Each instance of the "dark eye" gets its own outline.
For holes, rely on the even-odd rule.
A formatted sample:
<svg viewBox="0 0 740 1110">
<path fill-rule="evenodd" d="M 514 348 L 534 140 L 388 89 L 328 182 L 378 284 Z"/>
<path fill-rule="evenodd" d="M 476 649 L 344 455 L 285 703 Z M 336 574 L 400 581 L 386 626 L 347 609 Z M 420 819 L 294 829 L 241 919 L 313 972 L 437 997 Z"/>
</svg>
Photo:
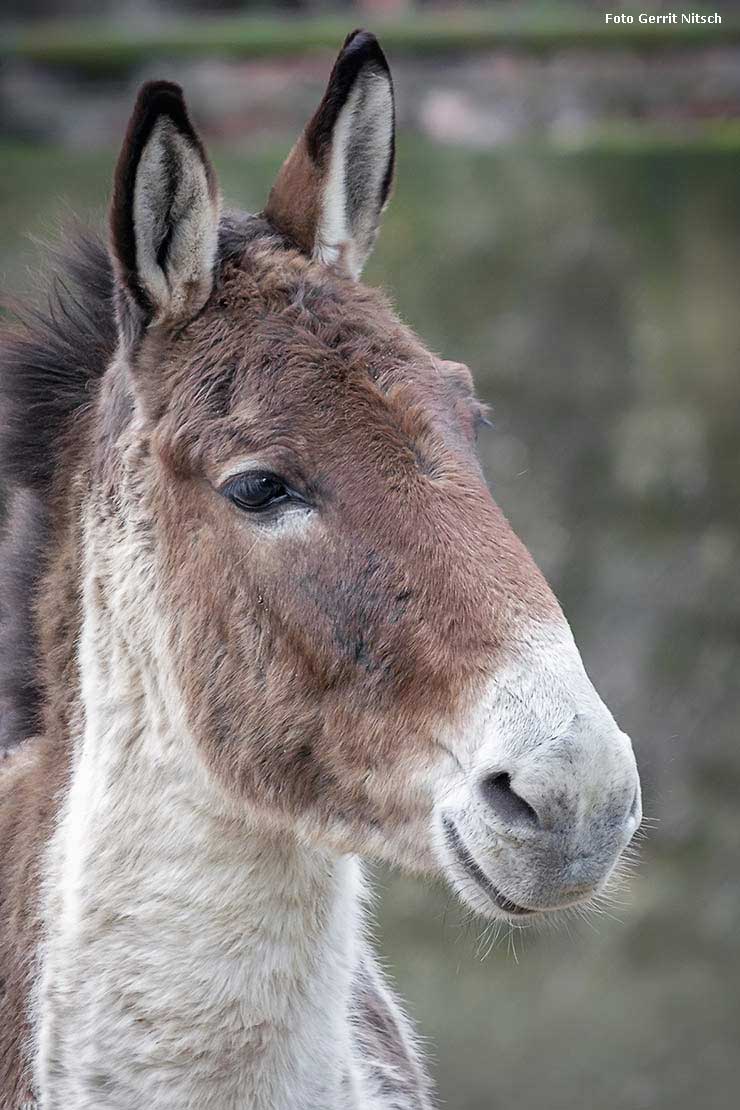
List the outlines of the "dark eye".
<svg viewBox="0 0 740 1110">
<path fill-rule="evenodd" d="M 263 512 L 276 505 L 292 500 L 302 500 L 299 496 L 289 489 L 285 482 L 278 476 L 269 472 L 255 471 L 238 475 L 228 481 L 221 492 L 240 509 L 250 512 Z"/>
</svg>

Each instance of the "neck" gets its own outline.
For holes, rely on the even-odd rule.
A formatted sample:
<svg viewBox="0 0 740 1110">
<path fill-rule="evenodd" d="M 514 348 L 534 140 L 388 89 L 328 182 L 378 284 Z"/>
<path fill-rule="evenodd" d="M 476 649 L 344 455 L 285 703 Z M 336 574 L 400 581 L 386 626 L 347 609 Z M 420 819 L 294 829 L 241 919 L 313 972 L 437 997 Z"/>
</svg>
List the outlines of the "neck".
<svg viewBox="0 0 740 1110">
<path fill-rule="evenodd" d="M 93 541 L 88 550 L 80 651 L 81 703 L 71 782 L 47 861 L 43 967 L 37 1000 L 38 1088 L 44 1110 L 151 1107 L 275 1110 L 352 1107 L 348 1010 L 351 982 L 357 959 L 360 875 L 356 862 L 303 846 L 287 833 L 268 832 L 233 808 L 207 777 L 181 715 L 175 682 L 162 661 L 161 638 L 151 638 L 151 601 L 143 606 L 133 595 L 138 576 L 130 571 L 115 581 L 110 555 L 97 555 Z M 116 613 L 101 600 L 116 597 Z M 143 645 L 158 643 L 156 658 Z"/>
</svg>

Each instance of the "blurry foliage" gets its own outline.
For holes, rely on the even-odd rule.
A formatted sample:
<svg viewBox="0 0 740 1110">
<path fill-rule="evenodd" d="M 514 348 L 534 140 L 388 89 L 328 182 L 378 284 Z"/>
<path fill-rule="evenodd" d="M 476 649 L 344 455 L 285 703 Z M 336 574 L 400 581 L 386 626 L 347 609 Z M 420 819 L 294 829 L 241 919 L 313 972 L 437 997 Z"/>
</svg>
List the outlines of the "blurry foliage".
<svg viewBox="0 0 740 1110">
<path fill-rule="evenodd" d="M 645 25 L 604 23 L 604 7 L 573 3 L 484 4 L 459 6 L 367 5 L 225 5 L 222 13 L 216 5 L 165 5 L 154 9 L 146 2 L 129 3 L 106 8 L 49 4 L 48 19 L 29 21 L 21 10 L 0 37 L 0 57 L 66 66 L 96 74 L 125 70 L 150 58 L 216 55 L 223 57 L 259 57 L 300 53 L 311 48 L 335 47 L 354 24 L 369 24 L 390 50 L 433 55 L 463 49 L 513 48 L 541 54 L 564 48 L 613 49 L 620 46 L 643 51 L 710 44 L 727 46 L 740 40 L 740 14 L 734 5 L 727 2 L 721 28 L 710 24 Z M 704 6 L 681 0 L 671 6 L 671 11 L 716 11 L 717 3 Z M 650 10 L 661 5 L 642 4 L 626 10 Z M 5 22 L 13 14 L 3 11 Z"/>
</svg>

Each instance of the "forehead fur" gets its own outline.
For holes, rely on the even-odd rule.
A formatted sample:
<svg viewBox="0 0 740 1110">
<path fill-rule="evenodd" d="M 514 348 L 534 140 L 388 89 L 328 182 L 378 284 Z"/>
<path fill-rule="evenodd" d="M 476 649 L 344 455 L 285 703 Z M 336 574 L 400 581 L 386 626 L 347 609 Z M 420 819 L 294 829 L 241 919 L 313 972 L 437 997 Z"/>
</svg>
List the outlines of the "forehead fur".
<svg viewBox="0 0 740 1110">
<path fill-rule="evenodd" d="M 189 454 L 225 453 L 232 449 L 276 450 L 284 443 L 297 453 L 332 450 L 351 425 L 352 435 L 370 449 L 373 429 L 382 437 L 385 451 L 406 453 L 415 465 L 453 445 L 471 459 L 469 439 L 465 434 L 475 408 L 468 381 L 444 373 L 443 366 L 400 321 L 384 296 L 292 250 L 269 241 L 252 243 L 224 264 L 217 288 L 204 312 L 163 350 L 141 352 L 144 363 L 156 357 L 160 413 L 168 413 L 171 438 Z M 219 436 L 203 436 L 206 425 Z"/>
<path fill-rule="evenodd" d="M 401 324 L 385 296 L 289 249 L 267 245 L 251 245 L 238 260 L 231 260 L 224 265 L 219 286 L 205 312 L 194 322 L 183 337 L 196 359 L 191 364 L 191 374 L 201 369 L 210 377 L 208 364 L 218 343 L 218 363 L 232 361 L 263 375 L 277 377 L 297 367 L 298 359 L 306 371 L 321 366 L 327 378 L 341 370 L 346 375 L 362 371 L 382 388 L 389 388 L 401 363 L 419 379 L 433 368 L 433 359 L 410 329 Z M 261 364 L 253 353 L 270 357 Z M 181 346 L 176 358 L 185 354 Z"/>
</svg>

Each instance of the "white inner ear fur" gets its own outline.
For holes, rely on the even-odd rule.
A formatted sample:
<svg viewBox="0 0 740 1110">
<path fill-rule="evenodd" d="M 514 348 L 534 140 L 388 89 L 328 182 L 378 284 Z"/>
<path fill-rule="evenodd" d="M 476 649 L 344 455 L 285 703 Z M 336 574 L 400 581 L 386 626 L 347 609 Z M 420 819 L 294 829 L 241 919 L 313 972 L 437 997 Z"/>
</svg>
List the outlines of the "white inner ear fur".
<svg viewBox="0 0 740 1110">
<path fill-rule="evenodd" d="M 177 130 L 169 119 L 163 118 L 157 122 L 143 151 L 137 169 L 133 207 L 138 277 L 156 308 L 158 317 L 184 317 L 198 312 L 210 294 L 217 247 L 219 208 L 218 198 L 211 197 L 205 165 L 198 152 Z M 157 253 L 165 237 L 169 237 L 163 269 L 157 259 Z"/>
<path fill-rule="evenodd" d="M 321 218 L 316 236 L 314 257 L 331 265 L 341 258 L 352 276 L 358 277 L 373 245 L 382 208 L 381 189 L 387 171 L 393 137 L 393 99 L 391 87 L 386 77 L 376 73 L 368 73 L 359 77 L 339 115 L 333 131 L 329 169 L 323 195 Z"/>
</svg>

